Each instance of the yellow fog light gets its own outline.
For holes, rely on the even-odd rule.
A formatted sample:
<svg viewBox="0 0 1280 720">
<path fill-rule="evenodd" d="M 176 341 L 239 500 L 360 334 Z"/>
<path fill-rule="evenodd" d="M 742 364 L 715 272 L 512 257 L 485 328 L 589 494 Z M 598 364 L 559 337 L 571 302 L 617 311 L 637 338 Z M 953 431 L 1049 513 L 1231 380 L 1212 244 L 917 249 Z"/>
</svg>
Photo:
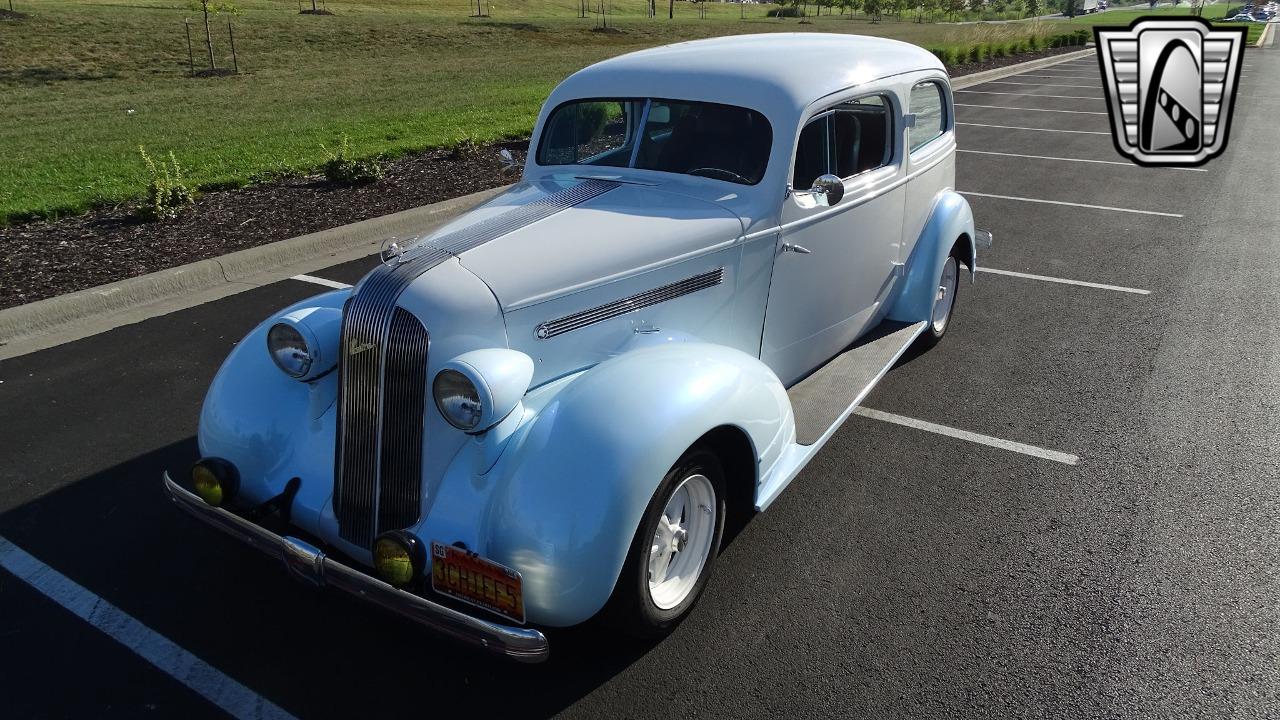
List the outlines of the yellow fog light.
<svg viewBox="0 0 1280 720">
<path fill-rule="evenodd" d="M 403 531 L 392 531 L 379 536 L 375 541 L 373 549 L 373 562 L 376 573 L 383 580 L 391 585 L 402 586 L 409 584 L 421 573 L 425 558 L 422 544 L 415 536 Z"/>
<path fill-rule="evenodd" d="M 215 507 L 220 506 L 234 495 L 238 487 L 238 475 L 232 464 L 217 458 L 204 458 L 193 465 L 190 473 L 193 487 L 197 495 L 208 504 Z"/>
</svg>

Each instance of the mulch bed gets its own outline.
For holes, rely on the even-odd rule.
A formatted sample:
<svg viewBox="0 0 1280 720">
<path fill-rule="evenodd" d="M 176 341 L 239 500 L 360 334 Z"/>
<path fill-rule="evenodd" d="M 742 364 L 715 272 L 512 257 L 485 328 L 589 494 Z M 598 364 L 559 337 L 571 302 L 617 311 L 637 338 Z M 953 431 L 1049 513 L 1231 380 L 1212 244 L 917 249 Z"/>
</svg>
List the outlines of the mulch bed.
<svg viewBox="0 0 1280 720">
<path fill-rule="evenodd" d="M 1029 61 L 1077 51 L 1086 49 L 1082 46 L 1068 46 L 1066 47 L 1052 48 L 1034 52 L 998 58 L 991 58 L 981 62 L 964 64 L 957 66 L 947 66 L 948 73 L 954 78 Z"/>
<path fill-rule="evenodd" d="M 240 189 L 206 192 L 174 221 L 150 223 L 135 220 L 136 203 L 98 209 L 80 216 L 0 227 L 0 308 L 15 306 L 252 247 L 460 196 L 514 181 L 513 174 L 503 174 L 498 150 L 505 146 L 522 164 L 527 143 L 519 142 L 460 151 L 438 150 L 388 162 L 384 179 L 374 184 L 356 187 L 336 187 L 318 176 L 284 180 Z"/>
<path fill-rule="evenodd" d="M 513 174 L 503 174 L 498 151 L 505 146 L 522 165 L 527 145 L 526 141 L 456 150 L 437 150 L 388 162 L 384 180 L 360 187 L 336 187 L 318 176 L 295 178 L 240 189 L 206 192 L 176 220 L 149 224 L 135 219 L 137 203 L 100 208 L 80 216 L 0 227 L 0 308 L 11 307 L 248 248 L 464 195 L 513 181 Z M 1070 47 L 948 68 L 954 77 L 1081 49 Z"/>
</svg>

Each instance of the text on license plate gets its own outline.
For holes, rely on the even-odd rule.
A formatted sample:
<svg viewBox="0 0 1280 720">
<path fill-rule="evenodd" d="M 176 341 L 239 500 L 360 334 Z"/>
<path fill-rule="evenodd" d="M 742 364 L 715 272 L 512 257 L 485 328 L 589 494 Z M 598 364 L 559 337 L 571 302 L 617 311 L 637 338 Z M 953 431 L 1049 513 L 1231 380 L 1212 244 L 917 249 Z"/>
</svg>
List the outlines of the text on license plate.
<svg viewBox="0 0 1280 720">
<path fill-rule="evenodd" d="M 506 567 L 463 549 L 433 541 L 431 545 L 432 553 L 432 588 L 437 592 L 463 601 L 511 619 L 521 624 L 525 622 L 521 577 L 518 571 Z"/>
</svg>

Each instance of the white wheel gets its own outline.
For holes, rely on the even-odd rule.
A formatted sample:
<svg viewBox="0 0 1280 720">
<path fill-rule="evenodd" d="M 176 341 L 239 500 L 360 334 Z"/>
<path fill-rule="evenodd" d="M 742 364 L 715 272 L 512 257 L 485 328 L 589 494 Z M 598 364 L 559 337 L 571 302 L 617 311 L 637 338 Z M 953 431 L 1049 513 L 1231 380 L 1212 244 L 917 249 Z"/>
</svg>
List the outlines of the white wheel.
<svg viewBox="0 0 1280 720">
<path fill-rule="evenodd" d="M 935 299 L 932 316 L 932 330 L 935 335 L 940 337 L 945 331 L 955 302 L 958 286 L 958 264 L 954 256 L 949 256 L 944 265 L 939 283 L 939 288 Z"/>
<path fill-rule="evenodd" d="M 715 539 L 717 526 L 717 505 L 715 492 L 709 479 L 703 474 L 693 474 L 683 479 L 670 496 L 659 520 L 649 548 L 648 571 L 648 590 L 651 602 L 659 609 L 669 610 L 682 604 L 689 596 L 697 584 Z"/>
<path fill-rule="evenodd" d="M 650 638 L 659 637 L 670 631 L 695 605 L 711 574 L 719 551 L 727 511 L 724 469 L 719 457 L 709 449 L 695 446 L 686 452 L 663 477 L 650 500 L 634 536 L 605 616 L 615 627 L 633 636 Z"/>
</svg>

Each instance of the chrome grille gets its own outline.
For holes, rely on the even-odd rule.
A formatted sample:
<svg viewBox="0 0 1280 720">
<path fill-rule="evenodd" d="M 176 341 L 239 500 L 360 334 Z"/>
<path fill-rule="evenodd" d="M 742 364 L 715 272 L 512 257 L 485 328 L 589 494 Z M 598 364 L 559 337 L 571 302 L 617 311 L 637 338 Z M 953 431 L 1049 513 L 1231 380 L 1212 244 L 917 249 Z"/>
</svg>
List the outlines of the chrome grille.
<svg viewBox="0 0 1280 720">
<path fill-rule="evenodd" d="M 428 335 L 421 323 L 410 312 L 397 308 L 390 324 L 383 377 L 386 389 L 383 396 L 378 517 L 378 532 L 409 527 L 418 521 L 420 513 L 423 428 L 426 395 Z"/>
<path fill-rule="evenodd" d="M 408 527 L 418 520 L 421 504 L 422 426 L 425 407 L 428 334 L 416 317 L 395 305 L 398 298 L 413 280 L 448 258 L 614 189 L 619 183 L 603 180 L 588 180 L 570 188 L 548 192 L 545 196 L 454 232 L 413 245 L 400 256 L 374 270 L 360 283 L 344 308 L 339 368 L 335 465 L 334 509 L 342 539 L 367 548 L 379 531 Z"/>
</svg>

